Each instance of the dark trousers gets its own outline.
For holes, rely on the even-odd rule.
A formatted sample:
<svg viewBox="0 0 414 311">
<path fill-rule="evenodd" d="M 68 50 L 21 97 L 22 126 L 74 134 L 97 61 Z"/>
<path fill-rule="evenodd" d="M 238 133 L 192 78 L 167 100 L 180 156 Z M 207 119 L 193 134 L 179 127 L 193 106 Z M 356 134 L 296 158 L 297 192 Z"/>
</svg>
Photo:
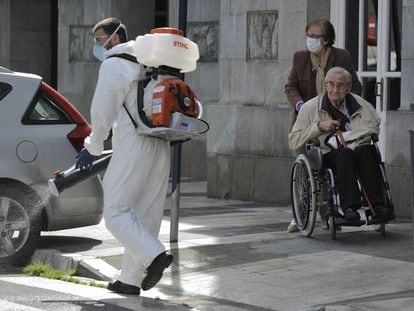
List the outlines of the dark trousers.
<svg viewBox="0 0 414 311">
<path fill-rule="evenodd" d="M 357 180 L 359 178 L 367 194 L 372 206 L 384 205 L 383 191 L 381 174 L 374 146 L 370 145 L 364 145 L 358 147 L 354 150 L 347 148 L 340 149 L 331 151 L 323 156 L 323 160 L 324 166 L 333 169 L 336 176 L 336 182 L 338 187 L 341 206 L 344 211 L 347 208 L 358 209 L 362 206 L 361 195 Z"/>
</svg>

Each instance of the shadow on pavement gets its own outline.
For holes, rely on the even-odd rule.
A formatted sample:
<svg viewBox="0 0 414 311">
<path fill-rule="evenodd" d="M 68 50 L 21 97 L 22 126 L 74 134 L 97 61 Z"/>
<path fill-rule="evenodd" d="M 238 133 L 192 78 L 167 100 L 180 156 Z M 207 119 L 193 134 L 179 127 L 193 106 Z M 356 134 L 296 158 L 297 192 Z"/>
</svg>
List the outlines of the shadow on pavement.
<svg viewBox="0 0 414 311">
<path fill-rule="evenodd" d="M 59 250 L 63 252 L 69 251 L 72 252 L 76 252 L 89 250 L 103 243 L 101 242 L 103 241 L 89 238 L 68 236 L 69 237 L 63 236 L 42 236 L 40 239 L 38 248 L 53 249 Z"/>
</svg>

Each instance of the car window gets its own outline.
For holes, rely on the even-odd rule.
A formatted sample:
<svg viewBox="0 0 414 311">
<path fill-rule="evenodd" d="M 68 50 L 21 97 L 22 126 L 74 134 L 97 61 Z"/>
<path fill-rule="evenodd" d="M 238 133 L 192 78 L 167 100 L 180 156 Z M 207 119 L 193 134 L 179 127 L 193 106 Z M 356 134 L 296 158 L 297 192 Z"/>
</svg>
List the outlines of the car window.
<svg viewBox="0 0 414 311">
<path fill-rule="evenodd" d="M 2 82 L 0 82 L 0 101 L 12 90 L 12 86 L 9 84 Z"/>
<path fill-rule="evenodd" d="M 72 123 L 69 117 L 55 104 L 44 94 L 40 92 L 33 101 L 29 108 L 26 112 L 21 123 L 26 124 L 68 124 Z"/>
</svg>

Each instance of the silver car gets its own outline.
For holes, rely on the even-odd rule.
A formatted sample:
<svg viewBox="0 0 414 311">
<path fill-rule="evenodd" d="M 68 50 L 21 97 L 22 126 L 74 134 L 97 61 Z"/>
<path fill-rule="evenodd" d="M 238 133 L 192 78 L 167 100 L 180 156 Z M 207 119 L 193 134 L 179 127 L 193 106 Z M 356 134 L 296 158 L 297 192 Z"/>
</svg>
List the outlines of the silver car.
<svg viewBox="0 0 414 311">
<path fill-rule="evenodd" d="M 78 111 L 60 94 L 44 82 L 40 76 L 14 72 L 0 66 L 0 265 L 6 263 L 20 266 L 26 264 L 35 250 L 42 231 L 50 231 L 98 224 L 102 217 L 103 195 L 101 180 L 98 175 L 67 190 L 58 197 L 50 195 L 47 183 L 55 171 L 73 166 L 75 157 L 83 146 L 83 140 L 91 131 L 90 126 Z"/>
</svg>

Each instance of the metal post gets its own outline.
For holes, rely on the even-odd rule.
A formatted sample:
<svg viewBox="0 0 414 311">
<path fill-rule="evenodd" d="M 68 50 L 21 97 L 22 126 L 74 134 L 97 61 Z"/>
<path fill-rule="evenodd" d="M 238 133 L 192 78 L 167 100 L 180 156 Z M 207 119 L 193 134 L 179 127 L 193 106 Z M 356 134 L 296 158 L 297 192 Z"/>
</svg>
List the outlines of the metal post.
<svg viewBox="0 0 414 311">
<path fill-rule="evenodd" d="M 181 157 L 181 142 L 173 146 L 173 156 L 172 179 L 172 196 L 171 194 L 172 203 L 170 219 L 170 242 L 173 243 L 178 241 L 178 235 L 179 215 L 180 191 Z"/>
<path fill-rule="evenodd" d="M 409 130 L 410 144 L 410 156 L 411 160 L 410 164 L 411 168 L 411 205 L 412 225 L 412 238 L 413 248 L 414 246 L 414 132 L 413 130 Z"/>
<path fill-rule="evenodd" d="M 181 156 L 182 144 L 178 143 L 173 146 L 173 150 L 172 187 L 172 203 L 170 219 L 170 243 L 178 242 L 179 209 L 180 197 L 180 188 L 181 166 Z M 179 22 L 178 28 L 184 32 L 186 36 L 187 15 L 187 0 L 179 0 Z M 184 80 L 184 75 L 182 75 L 180 79 Z"/>
</svg>

